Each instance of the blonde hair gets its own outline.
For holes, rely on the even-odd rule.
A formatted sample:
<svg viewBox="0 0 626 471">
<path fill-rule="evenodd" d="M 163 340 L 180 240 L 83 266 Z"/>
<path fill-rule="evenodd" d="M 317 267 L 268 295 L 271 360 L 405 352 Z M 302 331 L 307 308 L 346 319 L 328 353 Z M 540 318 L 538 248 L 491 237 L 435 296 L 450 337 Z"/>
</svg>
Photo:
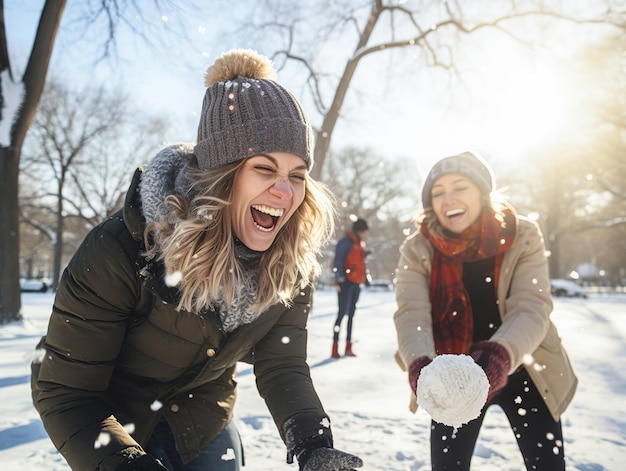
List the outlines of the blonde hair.
<svg viewBox="0 0 626 471">
<path fill-rule="evenodd" d="M 246 161 L 242 161 L 207 170 L 200 170 L 187 167 L 188 175 L 191 181 L 191 199 L 175 194 L 167 196 L 164 203 L 169 215 L 164 220 L 151 223 L 146 228 L 144 234 L 147 250 L 145 255 L 163 261 L 167 275 L 178 274 L 181 279 L 177 286 L 180 293 L 178 309 L 199 312 L 219 299 L 229 307 L 236 291 L 236 287 L 243 276 L 243 269 L 235 257 L 234 242 L 230 213 L 227 209 L 231 200 L 234 177 Z M 321 272 L 318 256 L 322 247 L 328 242 L 334 233 L 335 209 L 335 198 L 325 185 L 309 178 L 307 173 L 304 200 L 286 224 L 280 230 L 270 248 L 263 253 L 259 265 L 259 279 L 257 296 L 253 309 L 259 313 L 278 301 L 288 306 L 303 287 L 314 282 Z"/>
</svg>

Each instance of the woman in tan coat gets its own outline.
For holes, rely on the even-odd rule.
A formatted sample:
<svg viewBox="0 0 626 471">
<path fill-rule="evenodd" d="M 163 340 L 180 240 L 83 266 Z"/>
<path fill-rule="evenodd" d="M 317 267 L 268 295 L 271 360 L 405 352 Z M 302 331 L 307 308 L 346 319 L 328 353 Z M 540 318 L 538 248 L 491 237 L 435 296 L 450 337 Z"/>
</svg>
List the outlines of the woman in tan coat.
<svg viewBox="0 0 626 471">
<path fill-rule="evenodd" d="M 469 470 L 474 447 L 488 407 L 496 404 L 503 409 L 514 432 L 527 469 L 551 471 L 565 470 L 561 415 L 573 398 L 577 381 L 556 329 L 550 318 L 552 307 L 548 266 L 542 235 L 536 224 L 518 215 L 508 203 L 496 200 L 493 172 L 477 154 L 466 152 L 439 160 L 432 168 L 424 184 L 422 198 L 425 209 L 419 220 L 419 230 L 407 238 L 402 246 L 397 271 L 397 310 L 394 316 L 398 340 L 397 362 L 408 374 L 411 391 L 411 411 L 417 411 L 416 387 L 420 372 L 435 356 L 445 354 L 470 354 L 483 369 L 490 384 L 487 401 L 479 417 L 458 429 L 433 421 L 431 431 L 431 457 L 433 470 Z"/>
</svg>

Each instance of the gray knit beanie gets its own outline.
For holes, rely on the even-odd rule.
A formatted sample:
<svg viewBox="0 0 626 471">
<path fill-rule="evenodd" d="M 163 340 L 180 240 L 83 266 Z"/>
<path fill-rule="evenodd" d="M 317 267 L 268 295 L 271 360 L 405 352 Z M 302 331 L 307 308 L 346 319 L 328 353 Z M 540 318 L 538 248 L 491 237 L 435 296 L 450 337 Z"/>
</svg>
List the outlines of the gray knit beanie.
<svg viewBox="0 0 626 471">
<path fill-rule="evenodd" d="M 205 170 L 218 167 L 263 153 L 278 152 L 292 153 L 301 157 L 310 169 L 313 164 L 313 136 L 312 129 L 299 102 L 288 90 L 274 80 L 276 74 L 269 59 L 252 50 L 235 49 L 223 54 L 206 71 L 205 80 L 206 90 L 198 128 L 197 143 L 194 150 L 200 168 Z"/>
<path fill-rule="evenodd" d="M 488 194 L 495 190 L 495 179 L 492 171 L 489 165 L 476 153 L 467 151 L 460 154 L 444 158 L 437 162 L 430 171 L 425 181 L 422 192 L 422 199 L 423 207 L 427 208 L 432 206 L 432 199 L 431 195 L 432 187 L 438 178 L 448 174 L 458 174 L 466 177 L 476 184 L 483 194 Z"/>
</svg>

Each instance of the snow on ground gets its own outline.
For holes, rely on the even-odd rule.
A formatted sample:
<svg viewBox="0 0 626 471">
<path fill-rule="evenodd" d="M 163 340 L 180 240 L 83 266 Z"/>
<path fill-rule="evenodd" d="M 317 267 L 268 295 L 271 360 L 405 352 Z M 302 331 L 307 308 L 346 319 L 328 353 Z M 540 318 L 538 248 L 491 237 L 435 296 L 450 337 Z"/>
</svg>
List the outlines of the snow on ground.
<svg viewBox="0 0 626 471">
<path fill-rule="evenodd" d="M 357 357 L 330 360 L 331 336 L 336 310 L 336 293 L 331 290 L 319 290 L 315 295 L 309 326 L 309 363 L 318 392 L 332 421 L 336 447 L 361 456 L 365 463 L 363 470 L 392 471 L 425 471 L 430 469 L 428 437 L 430 418 L 422 409 L 415 416 L 408 411 L 409 388 L 406 376 L 394 362 L 395 334 L 392 318 L 395 307 L 394 292 L 363 290 L 354 323 L 354 347 Z M 581 382 L 572 404 L 563 417 L 566 456 L 569 471 L 622 471 L 626 459 L 626 294 L 593 294 L 586 300 L 556 298 L 553 316 Z M 69 471 L 68 467 L 51 444 L 31 403 L 29 359 L 39 338 L 45 331 L 53 295 L 38 293 L 23 293 L 25 321 L 0 327 L 0 464 L 3 471 Z M 297 471 L 297 465 L 285 465 L 285 450 L 263 401 L 258 396 L 250 366 L 241 363 L 239 370 L 239 398 L 235 418 L 244 442 L 247 471 Z M 484 471 L 519 471 L 525 468 L 503 413 L 492 407 L 487 416 L 473 457 L 473 469 Z"/>
</svg>

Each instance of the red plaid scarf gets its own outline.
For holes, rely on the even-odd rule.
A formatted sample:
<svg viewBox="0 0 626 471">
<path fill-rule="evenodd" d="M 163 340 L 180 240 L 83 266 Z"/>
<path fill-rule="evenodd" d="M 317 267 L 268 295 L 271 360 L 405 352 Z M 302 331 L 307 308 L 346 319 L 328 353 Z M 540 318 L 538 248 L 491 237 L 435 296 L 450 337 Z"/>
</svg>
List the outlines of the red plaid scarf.
<svg viewBox="0 0 626 471">
<path fill-rule="evenodd" d="M 435 249 L 432 265 L 430 292 L 435 349 L 437 354 L 455 353 L 454 354 L 468 353 L 472 344 L 473 328 L 473 316 L 470 300 L 462 280 L 463 262 L 470 262 L 495 257 L 495 263 L 493 280 L 494 294 L 497 293 L 497 283 L 504 252 L 510 248 L 515 238 L 517 227 L 517 217 L 513 208 L 506 205 L 504 211 L 504 223 L 498 218 L 493 210 L 483 210 L 482 215 L 474 224 L 458 235 L 442 235 L 430 233 L 425 224 L 420 225 L 420 231 L 433 245 Z"/>
</svg>

